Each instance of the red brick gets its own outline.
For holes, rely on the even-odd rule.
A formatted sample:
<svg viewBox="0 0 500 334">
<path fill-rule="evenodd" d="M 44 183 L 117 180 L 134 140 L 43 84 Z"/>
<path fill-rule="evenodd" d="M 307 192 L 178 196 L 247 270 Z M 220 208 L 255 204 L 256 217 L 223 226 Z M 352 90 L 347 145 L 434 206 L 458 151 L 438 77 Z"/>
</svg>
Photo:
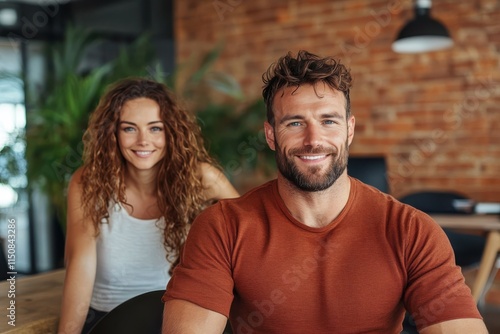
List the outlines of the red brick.
<svg viewBox="0 0 500 334">
<path fill-rule="evenodd" d="M 177 61 L 183 63 L 193 56 L 201 56 L 222 40 L 226 46 L 215 68 L 231 74 L 240 82 L 248 99 L 261 98 L 261 76 L 268 66 L 284 53 L 304 48 L 318 54 L 340 57 L 351 68 L 355 82 L 351 94 L 352 110 L 357 120 L 357 130 L 350 154 L 360 155 L 377 153 L 387 156 L 389 172 L 398 177 L 390 191 L 397 196 L 419 189 L 457 189 L 480 201 L 500 201 L 500 40 L 500 12 L 495 0 L 447 1 L 433 2 L 432 15 L 447 25 L 455 41 L 454 49 L 415 55 L 398 55 L 391 51 L 391 43 L 404 23 L 414 16 L 411 1 L 405 1 L 397 13 L 391 14 L 385 23 L 379 15 L 387 9 L 387 0 L 315 0 L 299 2 L 242 1 L 224 14 L 221 20 L 211 1 L 175 1 L 175 25 Z M 425 153 L 419 145 L 431 144 L 434 139 L 435 149 Z M 411 167 L 411 171 L 401 176 L 401 167 Z M 444 135 L 438 143 L 435 138 L 436 132 Z M 249 186 L 248 180 L 241 180 L 237 182 Z M 413 164 L 408 164 L 408 159 L 413 159 Z"/>
</svg>

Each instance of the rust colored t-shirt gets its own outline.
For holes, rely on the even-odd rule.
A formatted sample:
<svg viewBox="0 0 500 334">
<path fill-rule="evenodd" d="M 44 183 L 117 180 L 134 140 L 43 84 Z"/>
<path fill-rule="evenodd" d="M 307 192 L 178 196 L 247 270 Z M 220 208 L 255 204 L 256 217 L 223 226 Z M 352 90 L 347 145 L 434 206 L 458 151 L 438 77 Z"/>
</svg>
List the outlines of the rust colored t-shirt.
<svg viewBox="0 0 500 334">
<path fill-rule="evenodd" d="M 411 313 L 419 329 L 443 321 L 461 318 L 481 318 L 459 268 L 455 264 L 452 249 L 442 229 L 427 215 L 355 179 L 351 179 L 351 192 L 346 206 L 337 218 L 324 228 L 312 228 L 304 225 L 293 218 L 279 195 L 276 180 L 267 183 L 236 199 L 223 200 L 201 213 L 191 228 L 181 260 L 168 285 L 164 300 L 177 299 L 186 300 L 229 317 L 234 333 L 301 333 L 401 333 L 405 308 Z"/>
</svg>

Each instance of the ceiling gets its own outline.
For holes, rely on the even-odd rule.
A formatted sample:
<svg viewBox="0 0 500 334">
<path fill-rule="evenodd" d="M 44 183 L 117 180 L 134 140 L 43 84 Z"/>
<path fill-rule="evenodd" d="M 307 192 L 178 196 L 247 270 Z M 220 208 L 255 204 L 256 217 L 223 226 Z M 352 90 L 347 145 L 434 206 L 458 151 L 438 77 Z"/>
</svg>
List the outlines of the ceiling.
<svg viewBox="0 0 500 334">
<path fill-rule="evenodd" d="M 88 28 L 107 35 L 128 36 L 133 38 L 145 31 L 149 31 L 152 35 L 169 39 L 173 39 L 173 31 L 171 15 L 172 9 L 172 0 L 166 0 L 58 0 L 54 1 L 40 0 L 14 0 L 6 1 L 0 0 L 0 9 L 8 7 L 16 6 L 18 21 L 14 26 L 0 26 L 0 35 L 4 36 L 10 32 L 22 33 L 23 31 L 38 30 L 38 36 L 43 37 L 44 31 L 50 30 L 47 34 L 57 37 L 62 34 L 65 26 L 70 23 Z M 43 23 L 44 18 L 48 23 Z"/>
<path fill-rule="evenodd" d="M 2 25 L 0 16 L 0 40 L 17 41 L 56 41 L 62 38 L 68 25 L 78 26 L 97 32 L 100 36 L 105 37 L 106 42 L 97 48 L 96 55 L 100 60 L 114 55 L 113 51 L 121 45 L 131 42 L 146 31 L 150 34 L 156 50 L 165 68 L 170 70 L 174 65 L 174 51 L 172 9 L 172 0 L 28 0 L 22 0 L 6 1 L 0 0 L 0 13 L 2 8 L 14 8 L 17 12 L 17 21 L 11 25 Z"/>
</svg>

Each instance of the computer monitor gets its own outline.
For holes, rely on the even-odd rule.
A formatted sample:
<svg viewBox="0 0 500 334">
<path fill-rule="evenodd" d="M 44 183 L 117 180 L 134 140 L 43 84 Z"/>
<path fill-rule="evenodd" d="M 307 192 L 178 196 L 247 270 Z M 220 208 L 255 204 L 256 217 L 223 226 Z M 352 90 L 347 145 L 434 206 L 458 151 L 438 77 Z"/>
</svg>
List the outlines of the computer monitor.
<svg viewBox="0 0 500 334">
<path fill-rule="evenodd" d="M 389 187 L 387 177 L 387 169 L 385 157 L 381 156 L 358 157 L 355 156 L 349 157 L 347 170 L 349 175 L 362 181 L 363 182 L 373 186 L 383 192 L 388 193 L 389 191 Z"/>
</svg>

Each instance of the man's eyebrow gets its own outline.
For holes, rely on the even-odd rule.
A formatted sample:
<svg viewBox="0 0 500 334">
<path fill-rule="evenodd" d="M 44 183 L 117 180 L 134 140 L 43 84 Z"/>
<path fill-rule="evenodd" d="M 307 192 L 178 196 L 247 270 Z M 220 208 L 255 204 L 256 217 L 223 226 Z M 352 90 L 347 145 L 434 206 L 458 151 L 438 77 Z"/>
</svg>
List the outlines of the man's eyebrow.
<svg viewBox="0 0 500 334">
<path fill-rule="evenodd" d="M 343 119 L 344 117 L 345 116 L 337 112 L 332 112 L 334 113 L 326 113 L 321 115 L 321 118 L 336 118 Z"/>
<path fill-rule="evenodd" d="M 300 115 L 287 115 L 289 116 L 285 116 L 280 120 L 279 124 L 282 124 L 291 120 L 300 120 L 304 119 L 304 117 Z"/>
<path fill-rule="evenodd" d="M 342 113 L 334 112 L 330 112 L 332 113 L 324 113 L 320 115 L 320 118 L 323 119 L 331 118 L 340 119 L 344 119 L 344 115 L 340 114 Z M 305 118 L 304 116 L 298 115 L 287 115 L 289 116 L 285 116 L 280 120 L 279 124 L 282 124 L 289 121 L 294 120 L 301 120 Z"/>
</svg>

